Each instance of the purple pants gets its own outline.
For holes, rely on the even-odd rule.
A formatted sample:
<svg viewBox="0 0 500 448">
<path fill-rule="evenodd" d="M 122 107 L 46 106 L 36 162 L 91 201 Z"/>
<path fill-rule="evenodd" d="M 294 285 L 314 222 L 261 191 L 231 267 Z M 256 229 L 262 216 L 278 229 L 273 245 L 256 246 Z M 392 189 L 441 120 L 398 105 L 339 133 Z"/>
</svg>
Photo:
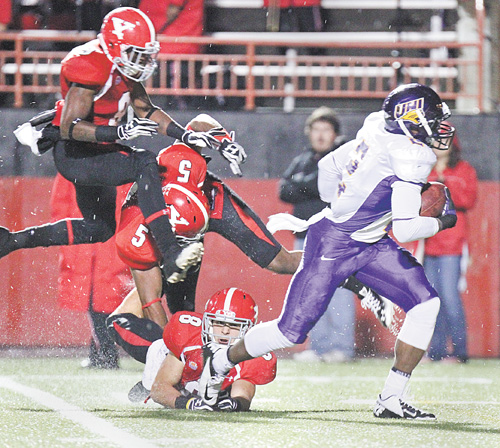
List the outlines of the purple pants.
<svg viewBox="0 0 500 448">
<path fill-rule="evenodd" d="M 347 234 L 337 230 L 333 222 L 325 218 L 310 227 L 307 234 L 303 258 L 300 268 L 293 277 L 288 290 L 283 310 L 278 323 L 279 330 L 292 342 L 298 344 L 304 342 L 309 332 L 326 310 L 337 286 L 350 275 L 355 274 L 359 280 L 396 304 L 406 312 L 418 304 L 438 296 L 425 276 L 424 269 L 412 255 L 387 236 L 372 244 L 354 241 Z"/>
</svg>

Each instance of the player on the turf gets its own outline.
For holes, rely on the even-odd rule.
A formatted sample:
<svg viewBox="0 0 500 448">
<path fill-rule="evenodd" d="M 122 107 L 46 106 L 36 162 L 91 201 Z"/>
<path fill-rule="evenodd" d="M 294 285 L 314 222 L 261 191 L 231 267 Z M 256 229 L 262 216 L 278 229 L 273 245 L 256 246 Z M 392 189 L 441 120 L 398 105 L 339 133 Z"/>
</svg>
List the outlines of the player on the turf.
<svg viewBox="0 0 500 448">
<path fill-rule="evenodd" d="M 205 351 L 207 360 L 200 382 L 200 392 L 210 404 L 217 396 L 217 390 L 225 374 L 236 364 L 267 352 L 304 342 L 308 333 L 322 315 L 341 279 L 355 273 L 359 279 L 386 296 L 406 312 L 406 318 L 396 341 L 394 364 L 374 408 L 374 416 L 382 418 L 435 419 L 434 415 L 411 406 L 404 401 L 404 389 L 414 369 L 427 349 L 432 336 L 440 304 L 439 297 L 425 276 L 423 268 L 411 254 L 397 245 L 387 234 L 392 222 L 395 237 L 402 242 L 428 237 L 456 224 L 456 213 L 449 195 L 443 214 L 438 218 L 419 216 L 422 188 L 436 160 L 431 148 L 447 149 L 456 130 L 442 122 L 450 115 L 448 107 L 431 88 L 418 84 L 408 84 L 393 90 L 385 100 L 381 111 L 370 114 L 355 138 L 324 158 L 319 164 L 319 189 L 322 199 L 332 204 L 329 210 L 310 221 L 301 267 L 292 279 L 281 315 L 278 319 L 255 326 L 238 344 L 224 349 L 208 344 Z"/>
<path fill-rule="evenodd" d="M 149 349 L 142 380 L 131 389 L 128 397 L 133 401 L 144 401 L 149 396 L 156 402 L 167 407 L 181 409 L 217 411 L 248 411 L 258 385 L 262 385 L 273 381 L 276 375 L 276 356 L 271 353 L 242 363 L 233 369 L 225 380 L 217 400 L 213 405 L 206 404 L 198 394 L 198 382 L 203 366 L 202 346 L 210 341 L 218 345 L 230 345 L 242 338 L 247 331 L 257 322 L 257 305 L 249 294 L 239 288 L 227 288 L 216 293 L 208 300 L 203 314 L 185 311 L 174 314 L 164 330 L 162 337 L 155 341 Z"/>
</svg>

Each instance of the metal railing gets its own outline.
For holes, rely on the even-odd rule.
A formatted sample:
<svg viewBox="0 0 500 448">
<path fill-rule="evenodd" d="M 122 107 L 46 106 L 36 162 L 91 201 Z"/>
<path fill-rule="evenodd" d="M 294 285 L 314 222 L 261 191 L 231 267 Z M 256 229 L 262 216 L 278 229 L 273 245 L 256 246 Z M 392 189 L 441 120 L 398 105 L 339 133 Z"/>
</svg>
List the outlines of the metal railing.
<svg viewBox="0 0 500 448">
<path fill-rule="evenodd" d="M 243 97 L 245 110 L 254 110 L 259 99 L 272 98 L 353 98 L 360 99 L 382 98 L 399 83 L 418 82 L 434 86 L 444 100 L 464 102 L 466 111 L 483 111 L 483 46 L 481 37 L 477 42 L 383 41 L 335 41 L 335 33 L 326 33 L 314 41 L 308 41 L 303 34 L 291 39 L 274 40 L 244 37 L 228 39 L 212 37 L 169 38 L 159 35 L 160 43 L 165 46 L 172 42 L 200 44 L 207 51 L 201 54 L 183 55 L 159 54 L 158 59 L 158 71 L 146 84 L 149 93 L 153 95 L 231 97 Z M 0 92 L 14 94 L 13 106 L 24 107 L 23 94 L 30 93 L 41 95 L 58 93 L 60 64 L 67 52 L 52 50 L 61 44 L 83 42 L 95 38 L 95 33 L 41 32 L 21 32 L 17 33 L 0 33 L 1 48 L 12 48 L 0 50 Z M 325 55 L 317 56 L 305 54 L 311 49 L 322 49 Z M 446 49 L 439 57 L 434 56 L 436 49 Z M 284 55 L 280 53 L 283 48 L 291 49 Z M 457 54 L 453 58 L 447 54 Z M 400 54 L 412 54 L 404 57 Z"/>
</svg>

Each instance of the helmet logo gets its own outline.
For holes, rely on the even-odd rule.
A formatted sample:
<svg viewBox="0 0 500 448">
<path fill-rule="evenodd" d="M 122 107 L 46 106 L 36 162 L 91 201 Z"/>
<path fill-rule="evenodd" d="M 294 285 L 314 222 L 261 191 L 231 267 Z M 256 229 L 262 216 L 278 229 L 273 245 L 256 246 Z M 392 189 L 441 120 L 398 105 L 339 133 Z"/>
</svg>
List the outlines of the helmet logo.
<svg viewBox="0 0 500 448">
<path fill-rule="evenodd" d="M 111 32 L 116 35 L 119 40 L 122 40 L 124 37 L 124 32 L 127 31 L 133 31 L 136 26 L 136 25 L 130 22 L 128 22 L 118 17 L 112 17 L 111 19 L 113 23 L 114 30 Z"/>
<path fill-rule="evenodd" d="M 405 121 L 410 121 L 417 125 L 420 123 L 419 117 L 416 111 L 418 109 L 423 110 L 424 106 L 424 97 L 397 104 L 395 107 L 394 113 L 395 119 L 401 119 Z"/>
</svg>

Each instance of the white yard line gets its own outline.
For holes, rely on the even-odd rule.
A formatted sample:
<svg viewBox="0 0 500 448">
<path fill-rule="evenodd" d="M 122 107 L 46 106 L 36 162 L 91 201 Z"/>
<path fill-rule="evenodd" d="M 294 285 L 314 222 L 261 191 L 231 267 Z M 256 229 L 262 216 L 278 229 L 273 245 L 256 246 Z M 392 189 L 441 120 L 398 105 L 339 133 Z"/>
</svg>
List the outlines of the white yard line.
<svg viewBox="0 0 500 448">
<path fill-rule="evenodd" d="M 105 420 L 97 417 L 88 412 L 83 410 L 76 406 L 68 403 L 61 399 L 47 392 L 19 383 L 9 377 L 3 376 L 0 379 L 0 387 L 10 390 L 23 395 L 43 406 L 58 412 L 61 416 L 75 423 L 84 427 L 93 433 L 105 439 L 110 444 L 125 448 L 151 448 L 159 446 L 145 439 L 136 436 L 128 432 L 114 426 Z"/>
</svg>

